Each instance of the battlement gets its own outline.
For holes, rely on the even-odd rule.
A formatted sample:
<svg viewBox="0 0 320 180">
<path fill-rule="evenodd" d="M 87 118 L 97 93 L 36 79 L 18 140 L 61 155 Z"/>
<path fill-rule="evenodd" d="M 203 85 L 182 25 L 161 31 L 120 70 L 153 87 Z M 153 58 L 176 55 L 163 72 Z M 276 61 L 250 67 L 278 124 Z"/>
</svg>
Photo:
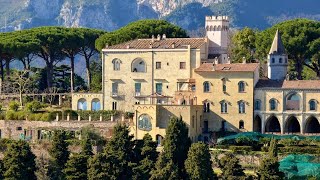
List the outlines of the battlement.
<svg viewBox="0 0 320 180">
<path fill-rule="evenodd" d="M 229 17 L 227 16 L 206 16 L 206 20 L 220 20 L 229 21 Z"/>
</svg>

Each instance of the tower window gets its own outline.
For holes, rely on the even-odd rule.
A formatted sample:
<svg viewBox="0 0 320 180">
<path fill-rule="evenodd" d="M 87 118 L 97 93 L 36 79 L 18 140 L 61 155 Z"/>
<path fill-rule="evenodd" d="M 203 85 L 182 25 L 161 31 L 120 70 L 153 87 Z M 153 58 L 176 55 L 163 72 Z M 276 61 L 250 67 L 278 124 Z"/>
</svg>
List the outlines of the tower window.
<svg viewBox="0 0 320 180">
<path fill-rule="evenodd" d="M 244 129 L 244 122 L 245 121 L 241 120 L 239 122 L 239 129 Z"/>
<path fill-rule="evenodd" d="M 210 83 L 207 81 L 203 83 L 204 92 L 210 92 Z"/>
<path fill-rule="evenodd" d="M 279 63 L 282 63 L 282 58 L 279 58 Z"/>
<path fill-rule="evenodd" d="M 271 60 L 272 64 L 275 63 L 275 58 L 272 58 L 272 62 Z"/>
<path fill-rule="evenodd" d="M 239 112 L 240 114 L 244 114 L 245 112 L 245 102 L 244 101 L 240 101 L 238 104 L 239 108 Z"/>
<path fill-rule="evenodd" d="M 245 82 L 241 81 L 238 83 L 238 91 L 241 92 L 245 92 Z"/>
</svg>

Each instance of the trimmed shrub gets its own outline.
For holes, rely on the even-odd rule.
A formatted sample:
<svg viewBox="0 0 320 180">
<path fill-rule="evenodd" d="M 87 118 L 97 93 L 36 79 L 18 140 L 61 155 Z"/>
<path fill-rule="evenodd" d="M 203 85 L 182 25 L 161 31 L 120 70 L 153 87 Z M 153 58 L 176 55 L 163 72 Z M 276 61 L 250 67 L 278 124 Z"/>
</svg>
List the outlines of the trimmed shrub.
<svg viewBox="0 0 320 180">
<path fill-rule="evenodd" d="M 18 111 L 19 107 L 19 103 L 15 101 L 11 101 L 9 104 L 9 110 L 16 111 Z"/>
<path fill-rule="evenodd" d="M 253 147 L 252 149 L 252 146 L 229 146 L 229 149 L 234 152 L 248 152 L 252 151 Z"/>
<path fill-rule="evenodd" d="M 38 101 L 33 101 L 28 103 L 27 103 L 25 107 L 27 111 L 31 112 L 35 112 L 41 110 L 39 109 L 43 108 L 43 105 Z"/>
<path fill-rule="evenodd" d="M 280 153 L 297 154 L 320 154 L 320 148 L 318 147 L 303 147 L 291 146 L 289 147 L 279 147 L 279 151 Z"/>
</svg>

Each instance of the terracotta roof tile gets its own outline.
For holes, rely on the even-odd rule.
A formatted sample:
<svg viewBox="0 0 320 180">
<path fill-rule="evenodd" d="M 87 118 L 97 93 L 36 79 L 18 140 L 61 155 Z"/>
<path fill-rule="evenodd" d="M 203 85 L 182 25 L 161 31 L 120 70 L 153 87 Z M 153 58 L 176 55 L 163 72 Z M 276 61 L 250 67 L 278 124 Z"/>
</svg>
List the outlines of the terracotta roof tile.
<svg viewBox="0 0 320 180">
<path fill-rule="evenodd" d="M 153 50 L 154 49 L 187 49 L 186 45 L 190 45 L 192 50 L 193 49 L 197 49 L 201 47 L 206 42 L 206 38 L 165 38 L 167 39 L 156 40 L 158 39 L 151 40 L 153 39 L 138 39 L 119 44 L 111 46 L 105 48 L 105 50 L 110 49 L 151 49 L 151 45 Z"/>
<path fill-rule="evenodd" d="M 320 91 L 320 80 L 301 80 L 279 81 L 267 79 L 260 79 L 256 86 L 256 88 L 263 88 L 288 89 L 319 89 Z"/>
<path fill-rule="evenodd" d="M 215 64 L 213 67 L 213 63 L 203 63 L 199 68 L 195 69 L 195 72 L 252 72 L 259 68 L 259 63 L 250 63 L 244 64 L 240 63 L 228 64 Z"/>
</svg>

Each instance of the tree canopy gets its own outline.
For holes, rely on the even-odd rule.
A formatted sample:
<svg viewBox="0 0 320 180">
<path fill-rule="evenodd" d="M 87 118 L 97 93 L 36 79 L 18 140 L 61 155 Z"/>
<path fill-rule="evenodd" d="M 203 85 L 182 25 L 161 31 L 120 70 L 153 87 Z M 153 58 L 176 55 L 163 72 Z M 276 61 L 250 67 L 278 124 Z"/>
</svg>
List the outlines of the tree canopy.
<svg viewBox="0 0 320 180">
<path fill-rule="evenodd" d="M 96 40 L 96 47 L 98 50 L 102 50 L 106 45 L 110 45 L 109 46 L 129 41 L 134 39 L 141 38 L 149 38 L 153 35 L 164 34 L 169 38 L 176 37 L 187 37 L 187 35 L 186 31 L 179 27 L 169 23 L 169 22 L 162 20 L 141 20 L 131 23 L 124 27 L 120 28 L 120 29 L 103 35 Z"/>
</svg>

